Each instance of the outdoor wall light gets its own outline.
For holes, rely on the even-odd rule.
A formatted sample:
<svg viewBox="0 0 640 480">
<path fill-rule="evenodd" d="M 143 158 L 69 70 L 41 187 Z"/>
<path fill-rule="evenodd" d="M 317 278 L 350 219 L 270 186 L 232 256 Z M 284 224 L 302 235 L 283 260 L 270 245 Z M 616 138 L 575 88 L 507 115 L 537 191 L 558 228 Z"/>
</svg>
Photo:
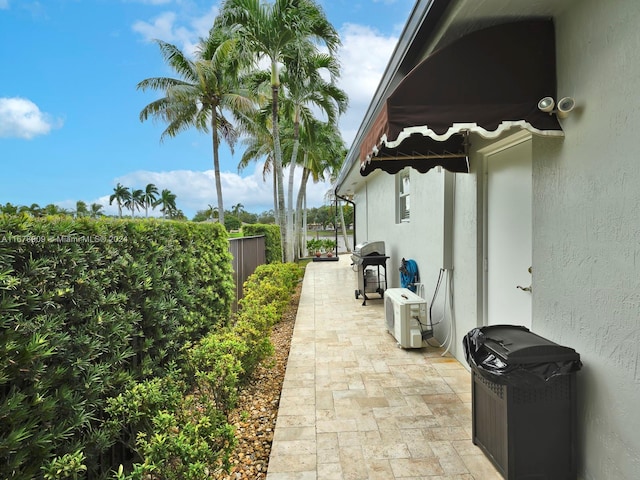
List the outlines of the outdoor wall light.
<svg viewBox="0 0 640 480">
<path fill-rule="evenodd" d="M 538 108 L 543 112 L 551 114 L 554 113 L 560 118 L 566 118 L 571 111 L 575 108 L 575 100 L 571 97 L 564 97 L 558 101 L 557 107 L 558 108 L 554 109 L 555 105 L 555 100 L 551 97 L 543 97 L 538 103 Z"/>
</svg>

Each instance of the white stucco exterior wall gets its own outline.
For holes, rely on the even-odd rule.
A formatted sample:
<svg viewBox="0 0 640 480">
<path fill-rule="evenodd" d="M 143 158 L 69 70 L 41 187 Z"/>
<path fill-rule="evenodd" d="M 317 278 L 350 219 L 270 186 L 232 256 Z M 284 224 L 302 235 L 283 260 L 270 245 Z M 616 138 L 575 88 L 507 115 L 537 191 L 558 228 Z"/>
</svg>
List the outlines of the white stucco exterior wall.
<svg viewBox="0 0 640 480">
<path fill-rule="evenodd" d="M 563 123 L 565 138 L 562 142 L 534 141 L 533 183 L 534 187 L 533 218 L 533 328 L 537 333 L 574 348 L 581 354 L 584 366 L 579 375 L 579 469 L 581 478 L 589 480 L 612 479 L 636 479 L 640 470 L 640 412 L 637 407 L 640 396 L 640 159 L 640 104 L 637 97 L 640 84 L 640 5 L 636 0 L 614 1 L 582 0 L 556 20 L 558 96 L 574 96 L 579 107 Z"/>
<path fill-rule="evenodd" d="M 410 176 L 411 191 L 410 198 L 411 206 L 410 221 L 405 223 L 396 223 L 396 176 L 380 171 L 376 171 L 368 176 L 366 185 L 355 193 L 354 200 L 356 207 L 356 226 L 357 244 L 366 241 L 385 241 L 386 255 L 390 257 L 387 262 L 388 288 L 400 288 L 400 276 L 399 269 L 402 258 L 412 259 L 417 262 L 422 282 L 425 286 L 426 298 L 430 303 L 436 287 L 439 271 L 442 266 L 444 180 L 445 173 L 434 169 L 424 174 L 411 169 Z M 441 318 L 444 299 L 439 296 L 434 303 L 434 318 Z M 435 331 L 442 342 L 449 326 L 442 324 Z"/>
<path fill-rule="evenodd" d="M 480 294 L 481 288 L 481 267 L 482 249 L 481 238 L 482 234 L 481 215 L 479 199 L 482 177 L 479 173 L 480 167 L 476 158 L 473 154 L 470 159 L 470 172 L 466 174 L 457 174 L 455 190 L 453 264 L 453 280 L 452 284 L 453 300 L 454 339 L 451 351 L 464 366 L 470 368 L 465 360 L 462 345 L 462 338 L 472 329 L 481 325 L 482 317 L 482 306 Z"/>
<path fill-rule="evenodd" d="M 567 10 L 555 19 L 557 60 L 558 96 L 573 96 L 578 106 L 563 123 L 565 139 L 533 137 L 532 331 L 556 342 L 577 349 L 585 365 L 578 375 L 578 467 L 580 480 L 636 479 L 640 470 L 640 412 L 636 406 L 640 398 L 640 128 L 640 3 L 636 0 L 579 0 L 567 3 Z M 395 223 L 395 177 L 380 171 L 370 175 L 356 195 L 358 242 L 384 240 L 387 246 L 389 287 L 399 287 L 399 265 L 402 257 L 416 259 L 429 300 L 434 291 L 442 259 L 444 175 L 433 170 L 425 174 L 411 172 L 411 223 Z M 482 221 L 483 179 L 481 160 L 474 152 L 488 143 L 477 139 L 472 142 L 471 173 L 455 175 L 452 289 L 453 310 L 444 312 L 442 293 L 436 301 L 433 318 L 446 318 L 436 331 L 442 341 L 452 315 L 456 322 L 451 352 L 466 366 L 460 339 L 483 321 Z"/>
</svg>

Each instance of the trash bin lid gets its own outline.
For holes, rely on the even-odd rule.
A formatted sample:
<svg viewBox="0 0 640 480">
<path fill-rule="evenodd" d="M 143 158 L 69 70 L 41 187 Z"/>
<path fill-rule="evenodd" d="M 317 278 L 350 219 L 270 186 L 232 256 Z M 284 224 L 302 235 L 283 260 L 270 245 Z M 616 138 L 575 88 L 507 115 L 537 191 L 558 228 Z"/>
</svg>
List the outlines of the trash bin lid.
<svg viewBox="0 0 640 480">
<path fill-rule="evenodd" d="M 481 327 L 480 330 L 484 336 L 484 347 L 493 353 L 506 363 L 510 365 L 569 361 L 579 360 L 580 356 L 574 349 L 557 344 L 532 332 L 525 327 L 513 325 L 497 325 Z"/>
</svg>

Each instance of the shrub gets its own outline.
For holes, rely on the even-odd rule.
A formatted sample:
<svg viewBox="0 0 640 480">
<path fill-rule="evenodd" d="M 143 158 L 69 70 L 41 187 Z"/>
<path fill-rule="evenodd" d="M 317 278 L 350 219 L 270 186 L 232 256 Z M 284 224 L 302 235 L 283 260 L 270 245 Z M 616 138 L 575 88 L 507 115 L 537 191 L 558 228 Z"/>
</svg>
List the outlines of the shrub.
<svg viewBox="0 0 640 480">
<path fill-rule="evenodd" d="M 233 281 L 226 232 L 220 225 L 150 220 L 138 221 L 75 219 L 60 217 L 38 218 L 0 215 L 0 403 L 0 478 L 28 479 L 65 472 L 74 475 L 86 466 L 88 478 L 104 477 L 109 467 L 107 457 L 119 457 L 112 446 L 121 441 L 128 442 L 136 427 L 123 421 L 116 425 L 104 422 L 109 401 L 141 382 L 166 376 L 185 360 L 186 347 L 196 343 L 210 332 L 228 324 L 233 296 Z"/>
<path fill-rule="evenodd" d="M 283 256 L 279 226 L 270 224 L 248 224 L 242 226 L 242 231 L 244 236 L 259 236 L 264 235 L 266 238 L 266 264 L 282 262 Z"/>
<path fill-rule="evenodd" d="M 174 479 L 202 479 L 229 468 L 228 460 L 235 443 L 233 427 L 227 423 L 227 415 L 236 405 L 239 390 L 262 360 L 274 352 L 269 338 L 271 329 L 281 316 L 302 273 L 297 265 L 280 263 L 258 267 L 245 284 L 245 297 L 233 322 L 207 335 L 188 350 L 184 370 L 160 380 L 147 381 L 133 386 L 110 402 L 108 411 L 116 425 L 125 424 L 132 426 L 131 433 L 138 432 L 130 448 L 138 454 L 140 463 L 121 467 L 115 475 L 117 480 L 140 480 L 145 478 Z M 188 388 L 186 378 L 196 379 L 195 386 L 181 392 L 181 388 Z"/>
</svg>

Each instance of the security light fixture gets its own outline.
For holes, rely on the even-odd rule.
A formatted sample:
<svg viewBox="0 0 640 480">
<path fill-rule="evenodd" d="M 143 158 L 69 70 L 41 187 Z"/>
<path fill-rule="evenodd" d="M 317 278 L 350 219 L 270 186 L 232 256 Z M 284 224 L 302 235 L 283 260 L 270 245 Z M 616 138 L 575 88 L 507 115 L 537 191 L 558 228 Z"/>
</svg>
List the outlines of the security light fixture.
<svg viewBox="0 0 640 480">
<path fill-rule="evenodd" d="M 557 108 L 554 109 L 556 106 L 554 99 L 549 96 L 541 99 L 538 103 L 538 109 L 543 112 L 551 114 L 555 113 L 559 118 L 566 118 L 571 111 L 575 108 L 575 100 L 571 97 L 564 97 L 558 101 Z"/>
</svg>

